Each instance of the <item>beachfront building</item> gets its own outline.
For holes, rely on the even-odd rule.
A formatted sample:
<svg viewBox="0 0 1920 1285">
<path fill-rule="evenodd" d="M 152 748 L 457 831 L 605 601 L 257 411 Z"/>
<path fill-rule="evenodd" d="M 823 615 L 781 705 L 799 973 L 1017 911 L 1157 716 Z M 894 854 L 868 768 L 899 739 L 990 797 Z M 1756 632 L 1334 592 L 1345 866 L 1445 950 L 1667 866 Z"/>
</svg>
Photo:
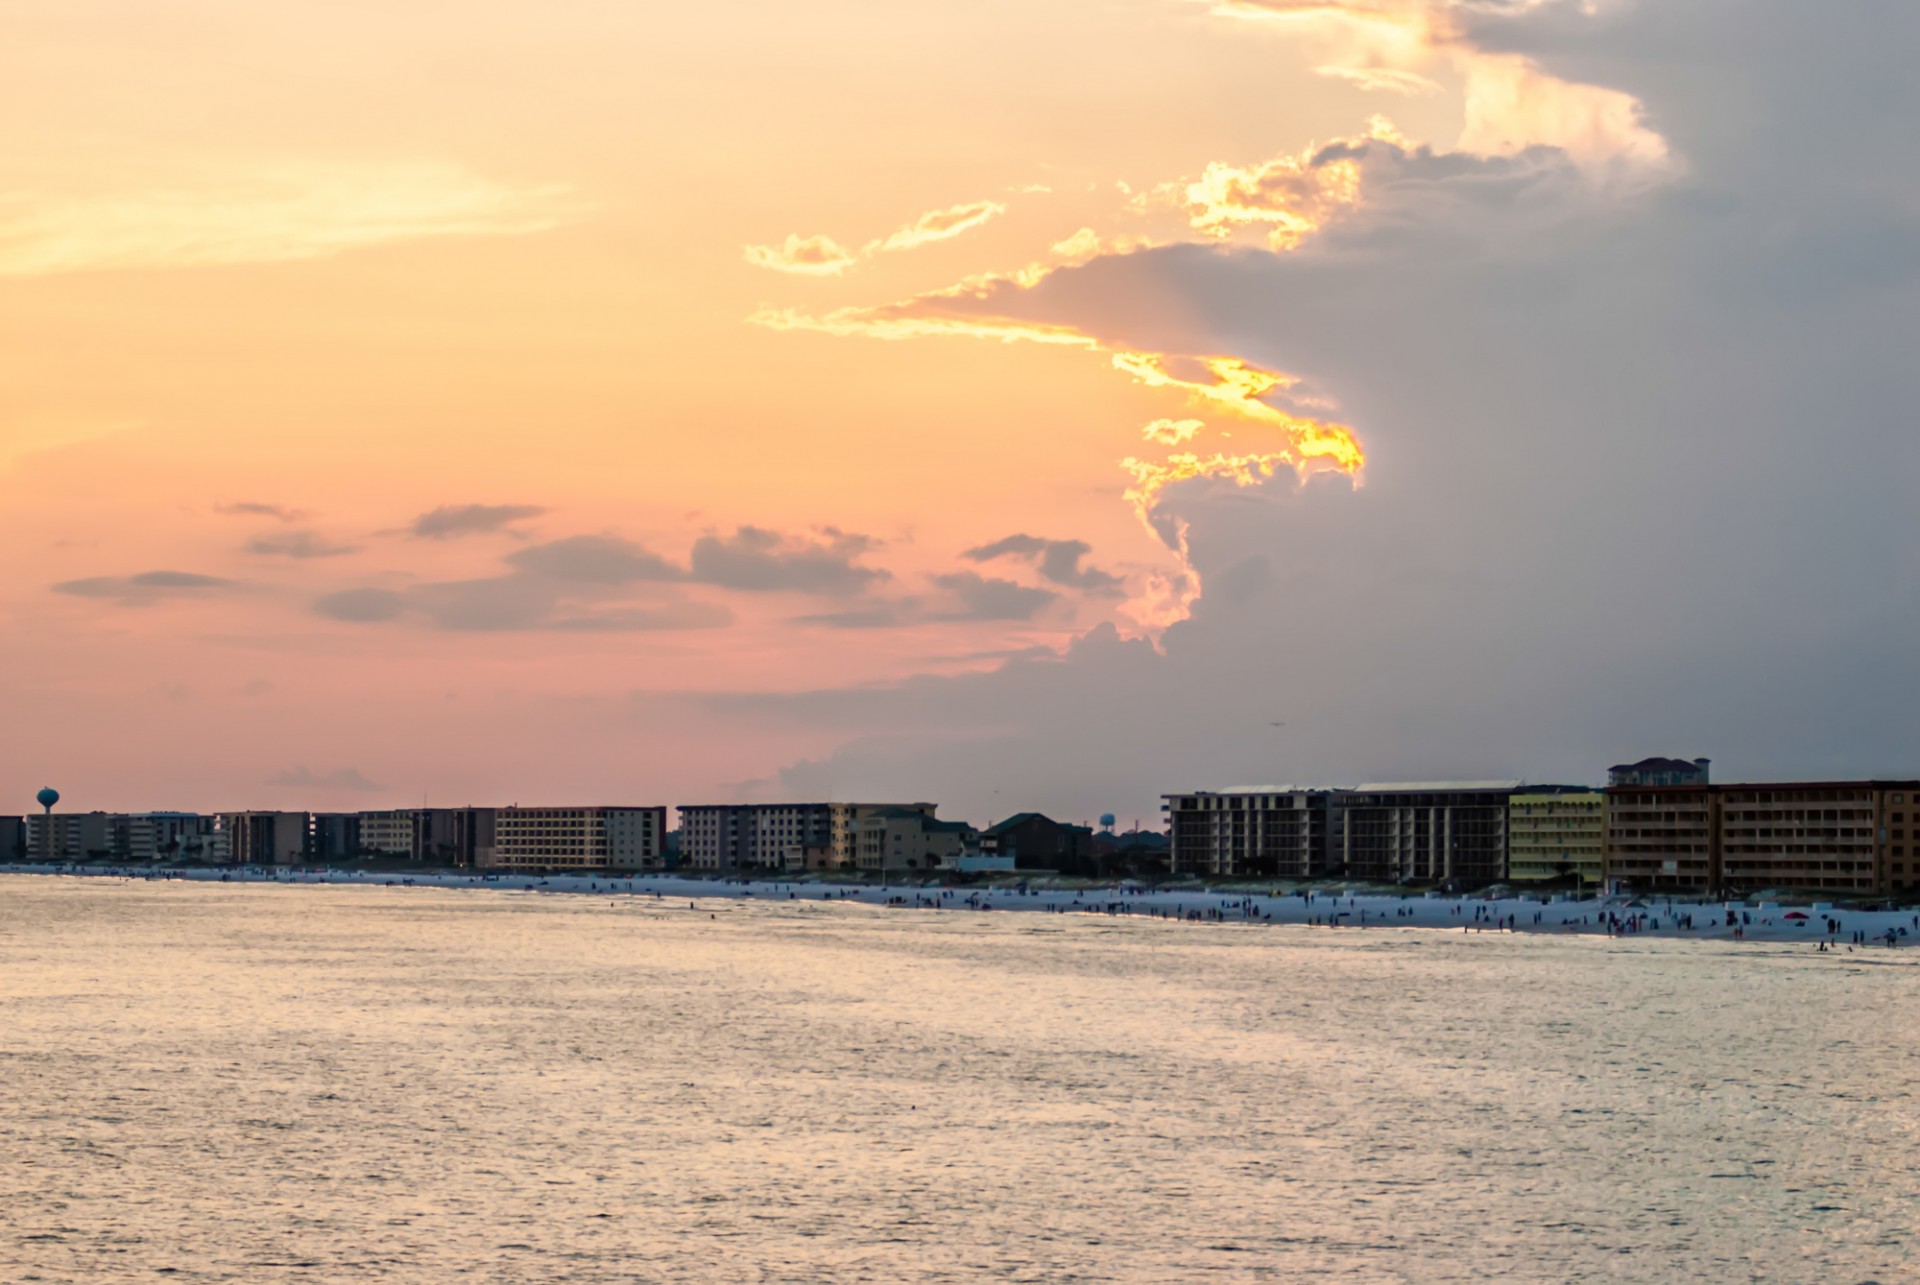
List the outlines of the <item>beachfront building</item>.
<svg viewBox="0 0 1920 1285">
<path fill-rule="evenodd" d="M 1605 864 L 1606 884 L 1642 892 L 1688 892 L 1720 888 L 1718 796 L 1713 786 L 1701 784 L 1672 786 L 1614 785 L 1607 789 Z"/>
<path fill-rule="evenodd" d="M 832 805 L 825 803 L 770 803 L 758 804 L 679 805 L 681 864 L 697 869 L 718 870 L 753 868 L 820 868 L 830 861 Z"/>
<path fill-rule="evenodd" d="M 1506 878 L 1508 805 L 1511 797 L 1523 789 L 1520 781 L 1479 781 L 1364 785 L 1329 796 L 1329 872 L 1343 878 L 1378 883 L 1433 883 L 1477 888 Z"/>
<path fill-rule="evenodd" d="M 955 869 L 964 855 L 980 852 L 979 833 L 964 822 L 939 820 L 934 816 L 932 805 L 870 807 L 854 823 L 854 866 L 861 871 L 875 871 Z"/>
<path fill-rule="evenodd" d="M 29 814 L 25 819 L 27 860 L 41 863 L 63 863 L 107 859 L 113 855 L 111 819 L 106 812 Z"/>
<path fill-rule="evenodd" d="M 1574 877 L 1580 887 L 1600 887 L 1604 878 L 1606 794 L 1599 790 L 1568 790 L 1557 792 L 1522 791 L 1509 797 L 1507 828 L 1507 879 L 1513 882 L 1542 881 Z"/>
<path fill-rule="evenodd" d="M 983 834 L 992 837 L 996 855 L 1011 855 L 1016 869 L 1050 871 L 1073 875 L 1095 874 L 1094 837 L 1091 827 L 1061 823 L 1037 812 L 1021 812 L 987 827 Z"/>
<path fill-rule="evenodd" d="M 1719 787 L 1718 809 L 1721 876 L 1718 886 L 1735 895 L 1766 889 L 1813 890 L 1858 898 L 1912 887 L 1906 848 L 1906 815 L 1920 782 L 1853 782 L 1736 784 Z"/>
<path fill-rule="evenodd" d="M 1709 783 L 1710 760 L 1704 757 L 1688 760 L 1664 757 L 1650 757 L 1633 763 L 1616 765 L 1608 770 L 1608 786 L 1703 786 Z"/>
<path fill-rule="evenodd" d="M 1302 880 L 1320 877 L 1327 873 L 1330 800 L 1335 791 L 1278 786 L 1254 786 L 1212 791 L 1194 791 L 1163 795 L 1163 809 L 1168 816 L 1170 870 L 1175 874 L 1217 878 L 1276 878 Z"/>
<path fill-rule="evenodd" d="M 492 810 L 492 867 L 519 873 L 565 871 L 625 871 L 659 869 L 664 865 L 665 807 L 514 807 Z"/>
<path fill-rule="evenodd" d="M 863 864 L 862 841 L 862 825 L 868 819 L 883 813 L 891 814 L 913 812 L 930 819 L 935 817 L 938 805 L 927 802 L 908 803 L 829 803 L 829 867 L 835 869 L 890 869 L 885 863 L 876 865 Z"/>
<path fill-rule="evenodd" d="M 0 862 L 11 862 L 25 859 L 27 852 L 27 839 L 25 822 L 21 816 L 0 816 Z"/>
<path fill-rule="evenodd" d="M 399 859 L 448 867 L 468 868 L 487 865 L 490 861 L 495 825 L 494 808 L 422 808 L 359 812 L 348 853 L 366 857 Z M 326 848 L 349 836 L 328 834 Z M 316 835 L 316 851 L 323 846 Z"/>
<path fill-rule="evenodd" d="M 225 837 L 228 860 L 241 865 L 297 865 L 307 860 L 309 819 L 306 812 L 236 812 L 219 814 L 216 818 L 219 830 Z"/>
<path fill-rule="evenodd" d="M 227 836 L 221 831 L 216 817 L 184 812 L 150 812 L 114 815 L 111 825 L 116 858 L 142 864 L 178 860 L 224 862 L 228 859 Z"/>
</svg>

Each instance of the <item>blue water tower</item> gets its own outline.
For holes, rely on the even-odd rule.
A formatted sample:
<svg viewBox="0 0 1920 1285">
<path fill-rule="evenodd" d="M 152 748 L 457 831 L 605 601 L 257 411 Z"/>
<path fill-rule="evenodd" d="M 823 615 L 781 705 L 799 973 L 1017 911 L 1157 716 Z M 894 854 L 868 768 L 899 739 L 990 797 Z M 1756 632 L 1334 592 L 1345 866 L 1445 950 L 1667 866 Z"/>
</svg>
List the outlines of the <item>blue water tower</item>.
<svg viewBox="0 0 1920 1285">
<path fill-rule="evenodd" d="M 50 813 L 51 809 L 61 798 L 58 791 L 50 787 L 44 787 L 36 794 L 36 799 L 46 813 Z"/>
</svg>

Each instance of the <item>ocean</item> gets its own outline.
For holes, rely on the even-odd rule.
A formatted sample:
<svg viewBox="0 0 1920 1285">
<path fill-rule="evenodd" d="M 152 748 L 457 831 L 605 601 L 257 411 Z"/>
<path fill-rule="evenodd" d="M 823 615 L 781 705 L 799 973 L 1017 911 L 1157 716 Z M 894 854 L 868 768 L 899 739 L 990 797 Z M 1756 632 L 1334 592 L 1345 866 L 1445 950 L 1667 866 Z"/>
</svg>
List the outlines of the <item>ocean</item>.
<svg viewBox="0 0 1920 1285">
<path fill-rule="evenodd" d="M 146 882 L 0 875 L 0 1281 L 1049 1281 L 1287 1280 L 1324 1273 L 1359 1280 L 1905 1280 L 1914 1278 L 1917 954 L 1766 943 L 1294 926 L 453 889 Z"/>
</svg>

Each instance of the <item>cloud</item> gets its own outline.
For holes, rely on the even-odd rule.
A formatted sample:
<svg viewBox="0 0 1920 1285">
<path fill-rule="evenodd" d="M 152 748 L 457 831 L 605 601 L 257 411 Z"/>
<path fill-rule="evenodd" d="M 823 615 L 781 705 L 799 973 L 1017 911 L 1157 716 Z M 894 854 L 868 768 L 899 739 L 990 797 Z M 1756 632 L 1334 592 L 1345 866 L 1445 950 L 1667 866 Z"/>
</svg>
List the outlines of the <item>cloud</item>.
<svg viewBox="0 0 1920 1285">
<path fill-rule="evenodd" d="M 321 558 L 346 555 L 357 551 L 357 546 L 332 543 L 308 529 L 255 536 L 246 543 L 243 550 L 249 554 L 305 559 Z"/>
<path fill-rule="evenodd" d="M 1189 418 L 1183 419 L 1160 418 L 1152 421 L 1144 427 L 1142 434 L 1144 440 L 1163 445 L 1180 445 L 1192 439 L 1205 429 L 1204 421 Z"/>
<path fill-rule="evenodd" d="M 957 606 L 934 614 L 936 619 L 952 621 L 997 621 L 1020 622 L 1029 621 L 1041 610 L 1059 599 L 1060 595 L 1052 590 L 1024 586 L 1012 581 L 983 577 L 973 571 L 934 576 L 935 585 L 956 599 Z"/>
<path fill-rule="evenodd" d="M 551 229 L 581 213 L 564 188 L 549 186 L 515 188 L 440 162 L 378 165 L 284 165 L 208 179 L 197 185 L 94 196 L 15 194 L 0 199 L 0 276 L 33 276 L 92 270 L 178 268 L 313 259 L 378 244 L 435 237 L 520 235 Z"/>
<path fill-rule="evenodd" d="M 743 249 L 748 262 L 757 266 L 792 274 L 821 276 L 838 274 L 856 261 L 850 252 L 826 236 L 801 237 L 797 234 L 789 234 L 782 245 L 752 244 Z"/>
<path fill-rule="evenodd" d="M 1009 557 L 1021 559 L 1035 565 L 1044 579 L 1051 583 L 1096 593 L 1112 593 L 1120 590 L 1124 583 L 1121 578 L 1091 566 L 1082 566 L 1082 561 L 1091 551 L 1091 546 L 1081 540 L 1051 540 L 1024 534 L 1017 534 L 964 551 L 961 556 L 971 561 L 982 562 Z"/>
<path fill-rule="evenodd" d="M 315 600 L 311 607 L 315 613 L 329 619 L 356 623 L 377 622 L 395 619 L 406 611 L 408 603 L 406 595 L 392 590 L 368 587 L 343 590 L 326 594 Z"/>
<path fill-rule="evenodd" d="M 912 223 L 866 246 L 866 254 L 902 251 L 954 238 L 982 225 L 1006 211 L 1006 205 L 993 201 L 977 201 L 925 213 Z"/>
<path fill-rule="evenodd" d="M 919 623 L 925 618 L 919 599 L 903 599 L 873 606 L 839 611 L 803 615 L 793 618 L 793 623 L 837 629 L 857 630 L 897 628 Z"/>
<path fill-rule="evenodd" d="M 201 574 L 166 570 L 156 570 L 123 577 L 94 577 L 61 582 L 51 586 L 53 592 L 80 597 L 115 601 L 122 605 L 145 606 L 166 598 L 185 598 L 201 596 L 209 592 L 237 587 L 238 581 Z"/>
<path fill-rule="evenodd" d="M 464 504 L 438 507 L 416 518 L 410 529 L 412 535 L 423 538 L 448 539 L 472 534 L 498 531 L 514 523 L 540 516 L 549 511 L 545 507 L 530 505 L 513 505 Z"/>
<path fill-rule="evenodd" d="M 692 580 L 747 591 L 789 591 L 835 596 L 854 595 L 892 577 L 886 570 L 857 565 L 857 560 L 878 545 L 872 538 L 824 527 L 819 538 L 793 537 L 753 526 L 742 526 L 730 537 L 706 536 L 695 542 L 691 555 Z"/>
<path fill-rule="evenodd" d="M 686 571 L 630 541 L 612 535 L 581 535 L 527 547 L 507 556 L 505 561 L 521 571 L 554 580 L 614 585 L 640 581 L 666 581 L 686 579 Z"/>
<path fill-rule="evenodd" d="M 564 632 L 626 632 L 710 628 L 731 624 L 734 614 L 724 605 L 677 597 L 638 603 L 624 600 L 631 586 L 688 580 L 688 571 L 620 536 L 601 534 L 568 537 L 522 548 L 503 557 L 507 574 L 414 585 L 401 589 L 377 587 L 350 588 L 320 596 L 311 607 L 321 617 L 355 624 L 408 620 L 436 629 L 461 632 L 544 630 Z M 455 528 L 467 522 L 466 510 L 436 510 L 435 514 L 452 513 Z M 496 524 L 499 519 L 500 506 L 484 515 Z"/>
<path fill-rule="evenodd" d="M 308 767 L 302 765 L 281 771 L 264 782 L 269 786 L 303 790 L 373 792 L 382 791 L 385 787 L 369 779 L 354 768 L 346 767 L 322 774 L 313 773 Z"/>
<path fill-rule="evenodd" d="M 283 522 L 297 521 L 307 516 L 305 511 L 276 504 L 257 502 L 238 502 L 215 505 L 215 512 L 231 516 L 259 516 L 270 517 Z"/>
</svg>

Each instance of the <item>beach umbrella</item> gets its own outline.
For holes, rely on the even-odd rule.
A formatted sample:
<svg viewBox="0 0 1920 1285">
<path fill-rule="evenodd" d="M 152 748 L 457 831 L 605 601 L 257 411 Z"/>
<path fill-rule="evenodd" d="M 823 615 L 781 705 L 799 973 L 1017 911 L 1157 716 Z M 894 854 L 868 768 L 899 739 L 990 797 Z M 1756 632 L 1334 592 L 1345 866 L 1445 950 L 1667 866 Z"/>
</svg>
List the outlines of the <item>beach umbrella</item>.
<svg viewBox="0 0 1920 1285">
<path fill-rule="evenodd" d="M 1789 920 L 1808 920 L 1810 917 L 1807 913 L 1799 911 L 1792 911 L 1784 915 L 1783 918 Z"/>
</svg>

